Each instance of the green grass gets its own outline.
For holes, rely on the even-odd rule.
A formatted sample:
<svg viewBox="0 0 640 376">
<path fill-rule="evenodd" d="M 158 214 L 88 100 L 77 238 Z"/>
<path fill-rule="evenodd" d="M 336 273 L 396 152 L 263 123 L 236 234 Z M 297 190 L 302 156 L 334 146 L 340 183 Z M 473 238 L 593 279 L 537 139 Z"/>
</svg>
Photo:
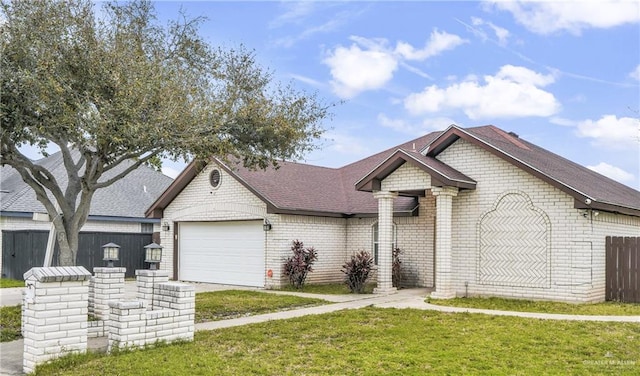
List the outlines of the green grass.
<svg viewBox="0 0 640 376">
<path fill-rule="evenodd" d="M 326 304 L 325 300 L 283 295 L 270 294 L 264 292 L 229 290 L 223 291 L 196 293 L 196 305 L 195 322 L 197 323 L 265 313 Z M 1 342 L 11 341 L 21 338 L 21 310 L 19 305 L 10 307 L 2 307 L 0 322 L 2 335 Z"/>
<path fill-rule="evenodd" d="M 9 279 L 5 278 L 0 278 L 0 288 L 6 288 L 21 287 L 25 287 L 25 282 L 20 280 Z"/>
<path fill-rule="evenodd" d="M 630 316 L 640 315 L 640 304 L 611 302 L 575 304 L 545 301 L 537 301 L 497 298 L 459 298 L 444 300 L 432 299 L 428 299 L 428 302 L 436 305 L 484 309 L 525 312 L 534 312 L 564 314 L 581 315 L 593 315 Z"/>
<path fill-rule="evenodd" d="M 6 306 L 0 307 L 0 342 L 5 342 L 12 341 L 17 339 L 22 338 L 21 331 L 21 308 L 20 304 L 15 306 Z"/>
<path fill-rule="evenodd" d="M 382 309 L 369 307 L 363 309 L 338 312 L 197 333 L 193 342 L 107 356 L 89 355 L 67 359 L 37 368 L 39 375 L 298 375 L 421 375 L 425 374 L 476 375 L 540 375 L 591 374 L 636 375 L 640 373 L 640 326 L 635 323 L 610 323 L 543 320 L 461 313 L 455 314 L 409 309 Z"/>
<path fill-rule="evenodd" d="M 197 323 L 265 313 L 319 305 L 327 303 L 326 301 L 320 299 L 304 298 L 287 295 L 279 295 L 262 292 L 238 290 L 226 290 L 222 291 L 206 292 L 196 294 L 196 305 L 195 322 Z"/>
<path fill-rule="evenodd" d="M 279 290 L 283 291 L 303 292 L 305 293 L 322 294 L 333 295 L 352 294 L 346 284 L 340 283 L 335 283 L 333 284 L 314 284 L 304 285 L 302 289 L 298 290 L 290 285 L 286 285 Z M 367 284 L 365 288 L 365 293 L 371 294 L 375 287 L 375 283 L 371 284 Z"/>
</svg>

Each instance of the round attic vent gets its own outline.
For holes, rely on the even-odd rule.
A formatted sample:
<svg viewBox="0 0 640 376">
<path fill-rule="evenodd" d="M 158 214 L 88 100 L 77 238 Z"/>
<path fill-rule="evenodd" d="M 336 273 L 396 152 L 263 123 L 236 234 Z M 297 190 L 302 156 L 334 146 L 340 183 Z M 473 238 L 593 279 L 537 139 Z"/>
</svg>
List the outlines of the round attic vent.
<svg viewBox="0 0 640 376">
<path fill-rule="evenodd" d="M 221 173 L 219 169 L 216 169 L 212 170 L 209 177 L 210 183 L 210 185 L 214 188 L 218 188 L 221 182 Z"/>
</svg>

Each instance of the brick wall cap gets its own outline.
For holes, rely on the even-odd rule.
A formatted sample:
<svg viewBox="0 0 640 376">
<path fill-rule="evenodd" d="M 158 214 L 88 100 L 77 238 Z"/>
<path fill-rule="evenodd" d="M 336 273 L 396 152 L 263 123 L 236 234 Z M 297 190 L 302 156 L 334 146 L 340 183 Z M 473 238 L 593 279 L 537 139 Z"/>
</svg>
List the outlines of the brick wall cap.
<svg viewBox="0 0 640 376">
<path fill-rule="evenodd" d="M 195 291 L 195 287 L 192 285 L 176 282 L 165 282 L 163 283 L 159 283 L 156 287 L 160 290 L 176 291 L 181 292 Z"/>
<path fill-rule="evenodd" d="M 77 281 L 88 281 L 92 276 L 88 270 L 81 266 L 65 266 L 63 267 L 34 267 L 27 271 L 23 276 L 24 280 L 35 280 L 39 282 L 54 282 Z"/>
<path fill-rule="evenodd" d="M 126 309 L 131 309 L 146 308 L 147 302 L 143 300 L 124 300 L 120 301 L 109 301 L 109 308 Z"/>
<path fill-rule="evenodd" d="M 164 277 L 168 277 L 169 275 L 169 271 L 165 270 L 153 270 L 143 269 L 139 269 L 135 271 L 135 275 L 138 276 L 147 276 Z"/>
<path fill-rule="evenodd" d="M 126 273 L 126 268 L 124 267 L 96 267 L 93 269 L 94 273 L 111 274 L 122 273 Z"/>
</svg>

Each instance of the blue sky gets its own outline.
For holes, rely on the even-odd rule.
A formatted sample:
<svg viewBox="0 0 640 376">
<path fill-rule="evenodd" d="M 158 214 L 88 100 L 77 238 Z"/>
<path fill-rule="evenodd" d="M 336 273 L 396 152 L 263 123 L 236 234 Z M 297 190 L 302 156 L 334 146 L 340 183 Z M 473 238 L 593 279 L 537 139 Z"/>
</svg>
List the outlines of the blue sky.
<svg viewBox="0 0 640 376">
<path fill-rule="evenodd" d="M 345 101 L 334 109 L 334 117 L 323 125 L 327 130 L 320 149 L 306 156 L 305 163 L 333 167 L 338 167 L 432 131 L 444 129 L 452 123 L 464 127 L 492 124 L 630 186 L 640 189 L 640 1 L 497 2 L 427 1 L 395 2 L 284 2 L 160 1 L 155 3 L 161 21 L 177 17 L 181 7 L 190 17 L 206 16 L 201 32 L 211 44 L 232 48 L 241 44 L 255 51 L 258 62 L 273 71 L 276 80 L 293 84 L 298 89 L 316 93 L 327 102 Z M 174 177 L 185 164 L 165 163 L 164 172 Z"/>
<path fill-rule="evenodd" d="M 441 130 L 453 123 L 464 127 L 491 124 L 516 133 L 527 140 L 633 187 L 640 187 L 640 5 L 637 1 L 610 2 L 470 2 L 454 1 L 432 2 L 244 2 L 193 1 L 155 3 L 161 18 L 175 16 L 181 7 L 191 16 L 207 16 L 201 32 L 213 44 L 232 48 L 242 44 L 255 51 L 259 62 L 274 71 L 277 80 L 293 83 L 297 89 L 315 92 L 327 102 L 345 101 L 333 110 L 335 116 L 325 124 L 326 132 L 321 149 L 308 155 L 304 162 L 323 166 L 338 167 L 434 130 Z M 167 172 L 181 166 L 167 164 Z"/>
</svg>

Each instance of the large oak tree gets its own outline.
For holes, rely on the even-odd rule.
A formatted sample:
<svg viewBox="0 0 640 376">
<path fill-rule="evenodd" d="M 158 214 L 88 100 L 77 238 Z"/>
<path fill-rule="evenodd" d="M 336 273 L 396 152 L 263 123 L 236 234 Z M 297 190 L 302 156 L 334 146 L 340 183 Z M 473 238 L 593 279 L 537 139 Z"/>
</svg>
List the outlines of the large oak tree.
<svg viewBox="0 0 640 376">
<path fill-rule="evenodd" d="M 204 161 L 214 156 L 236 160 L 248 167 L 263 168 L 284 159 L 298 159 L 314 147 L 314 142 L 322 133 L 322 122 L 329 115 L 328 108 L 313 95 L 298 91 L 287 85 L 274 82 L 273 73 L 262 68 L 255 60 L 254 53 L 241 48 L 226 49 L 210 46 L 199 33 L 200 20 L 184 16 L 165 25 L 158 21 L 152 4 L 145 1 L 106 4 L 101 12 L 95 13 L 95 4 L 88 0 L 23 0 L 17 1 L 1 0 L 0 36 L 1 44 L 1 105 L 0 109 L 1 149 L 0 164 L 12 166 L 34 191 L 54 222 L 60 251 L 59 265 L 74 265 L 78 248 L 78 233 L 87 220 L 92 198 L 97 190 L 109 186 L 143 164 L 159 167 L 162 159 L 200 159 Z M 20 150 L 23 145 L 36 145 L 46 156 L 46 147 L 53 143 L 61 150 L 68 182 L 58 182 L 51 172 L 27 158 Z"/>
</svg>

